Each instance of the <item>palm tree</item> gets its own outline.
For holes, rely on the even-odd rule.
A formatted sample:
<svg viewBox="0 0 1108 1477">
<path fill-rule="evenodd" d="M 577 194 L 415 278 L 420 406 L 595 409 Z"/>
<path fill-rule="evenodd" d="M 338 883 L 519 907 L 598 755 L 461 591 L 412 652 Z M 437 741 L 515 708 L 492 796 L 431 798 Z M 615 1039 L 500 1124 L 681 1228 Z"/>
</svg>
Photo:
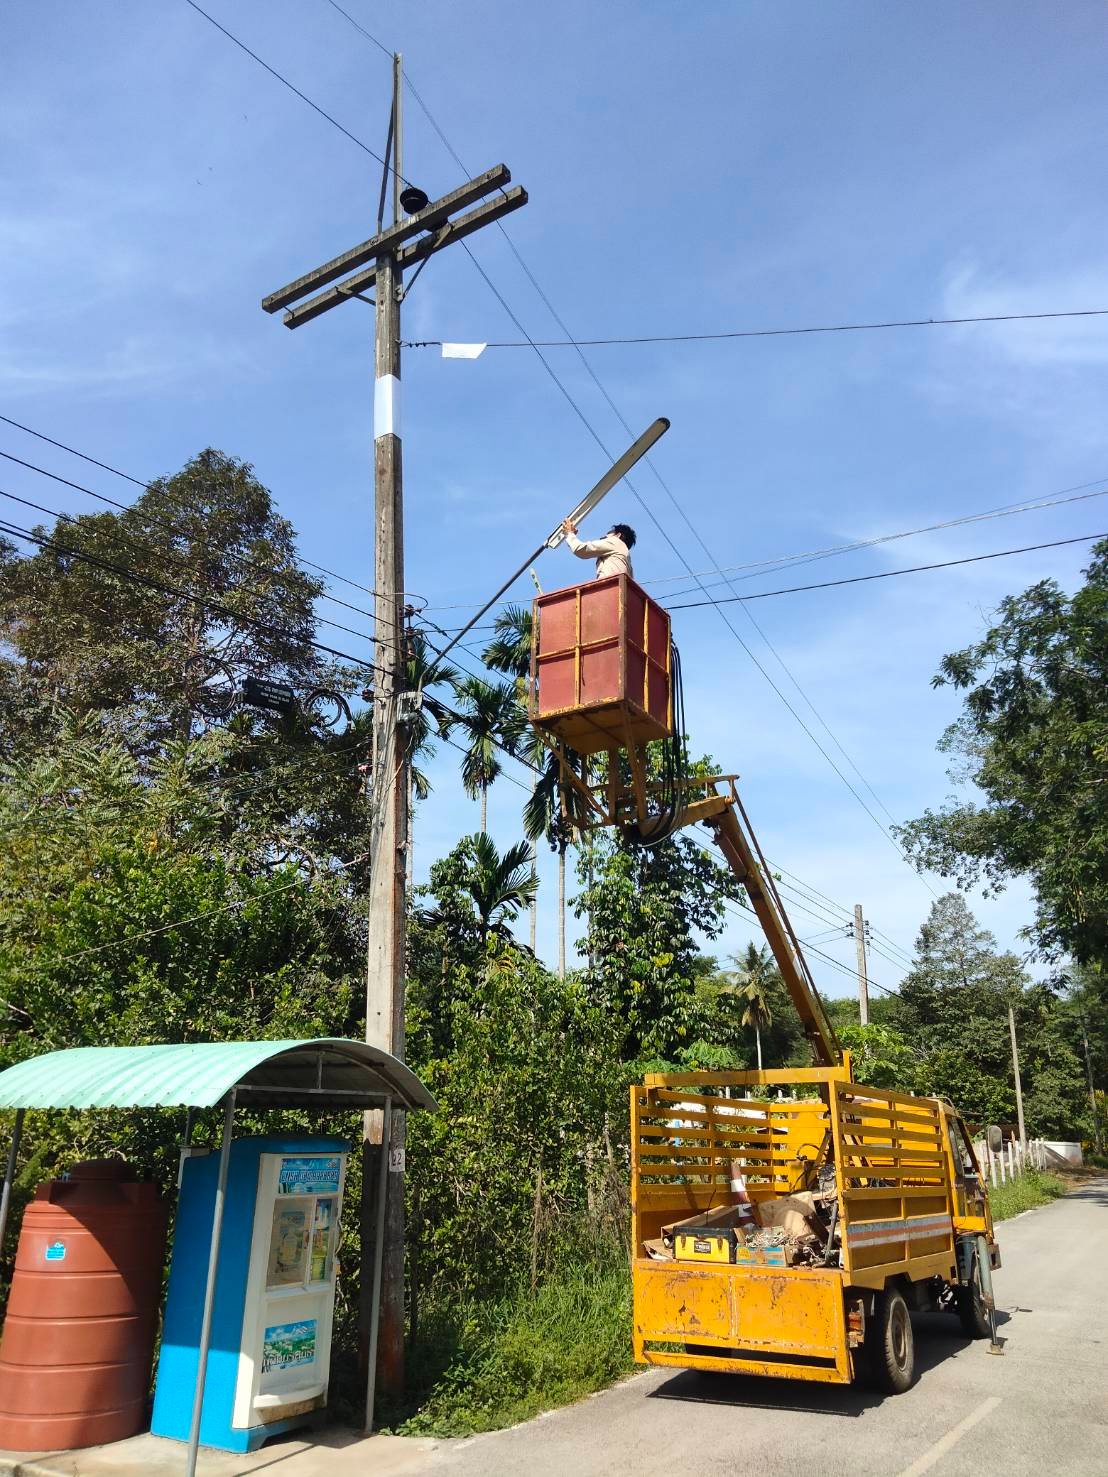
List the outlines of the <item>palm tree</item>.
<svg viewBox="0 0 1108 1477">
<path fill-rule="evenodd" d="M 455 719 L 457 726 L 465 732 L 468 741 L 461 767 L 463 785 L 468 796 L 481 799 L 481 830 L 487 831 L 487 790 L 502 771 L 501 753 L 505 751 L 512 755 L 517 751 L 526 727 L 515 684 L 509 683 L 490 683 L 479 677 L 471 676 L 455 684 L 455 692 L 461 708 Z"/>
<path fill-rule="evenodd" d="M 494 637 L 482 653 L 482 660 L 488 668 L 504 673 L 515 680 L 521 707 L 526 710 L 529 693 L 533 626 L 532 612 L 526 606 L 507 605 L 497 616 L 494 625 Z M 537 924 L 538 908 L 537 887 L 530 906 L 530 947 L 533 955 L 537 948 Z M 532 767 L 531 792 L 533 797 L 536 787 L 536 762 L 534 735 L 522 743 L 525 755 Z"/>
<path fill-rule="evenodd" d="M 751 941 L 742 956 L 731 956 L 738 968 L 733 977 L 732 991 L 747 1002 L 740 1021 L 744 1027 L 753 1027 L 756 1039 L 757 1067 L 760 1072 L 763 1066 L 761 1032 L 772 1024 L 773 1016 L 768 997 L 769 988 L 776 972 L 776 966 L 765 945 L 758 947 Z"/>
<path fill-rule="evenodd" d="M 533 622 L 531 610 L 519 605 L 508 605 L 497 615 L 494 625 L 494 638 L 485 649 L 482 658 L 486 666 L 509 675 L 525 687 L 530 675 Z"/>
<path fill-rule="evenodd" d="M 412 884 L 413 854 L 413 817 L 416 800 L 425 801 L 432 787 L 426 773 L 414 762 L 418 757 L 432 752 L 434 738 L 447 738 L 454 719 L 453 712 L 430 691 L 436 686 L 446 684 L 454 686 L 460 677 L 457 669 L 447 664 L 437 663 L 428 656 L 427 644 L 422 633 L 409 631 L 406 639 L 405 658 L 405 689 L 423 693 L 422 705 L 407 726 L 407 751 L 409 766 L 407 861 L 409 890 Z"/>
<path fill-rule="evenodd" d="M 477 913 L 482 944 L 486 941 L 490 930 L 514 919 L 518 911 L 529 904 L 536 888 L 533 851 L 528 843 L 520 842 L 509 848 L 501 858 L 491 837 L 482 831 L 466 838 L 464 842 L 473 864 L 466 886 Z"/>
<path fill-rule="evenodd" d="M 529 839 L 533 841 L 543 835 L 558 855 L 558 974 L 561 979 L 565 974 L 565 889 L 566 853 L 576 826 L 583 818 L 583 803 L 576 789 L 561 786 L 561 769 L 559 759 L 536 734 L 529 754 L 534 764 L 545 763 L 524 810 L 524 830 Z M 565 750 L 566 758 L 576 768 L 584 762 L 573 750 Z"/>
</svg>

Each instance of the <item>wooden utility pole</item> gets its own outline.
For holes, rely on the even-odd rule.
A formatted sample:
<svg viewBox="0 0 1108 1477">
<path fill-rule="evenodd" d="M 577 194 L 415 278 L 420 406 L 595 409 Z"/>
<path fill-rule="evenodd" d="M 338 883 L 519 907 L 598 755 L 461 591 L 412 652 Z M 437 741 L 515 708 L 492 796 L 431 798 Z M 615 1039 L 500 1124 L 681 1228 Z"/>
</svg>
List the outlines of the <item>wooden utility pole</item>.
<svg viewBox="0 0 1108 1477">
<path fill-rule="evenodd" d="M 1009 1003 L 1008 1014 L 1016 1098 L 1019 1141 L 1022 1148 L 1026 1148 L 1026 1139 L 1021 1080 L 1015 1021 L 1013 1007 Z"/>
<path fill-rule="evenodd" d="M 285 309 L 283 323 L 293 330 L 354 297 L 375 307 L 374 458 L 375 480 L 375 657 L 370 816 L 366 1014 L 366 1041 L 403 1060 L 405 1047 L 406 903 L 409 787 L 408 714 L 402 710 L 405 686 L 404 613 L 404 531 L 400 397 L 401 375 L 400 306 L 431 254 L 526 204 L 526 191 L 510 184 L 509 169 L 501 163 L 433 202 L 403 177 L 402 61 L 394 55 L 393 95 L 376 234 L 262 299 L 267 313 Z M 405 1126 L 403 1114 L 366 1114 L 363 1148 L 362 1276 L 361 1327 L 365 1357 L 369 1360 L 370 1293 L 376 1222 L 367 1187 L 382 1182 L 386 1187 L 377 1371 L 367 1371 L 370 1392 L 378 1370 L 381 1389 L 393 1395 L 402 1390 L 404 1377 L 404 1204 Z M 389 170 L 393 176 L 393 225 L 382 227 Z M 417 268 L 405 287 L 402 274 L 409 265 Z"/>
<path fill-rule="evenodd" d="M 403 1060 L 405 1052 L 406 894 L 410 757 L 406 732 L 399 720 L 397 700 L 404 687 L 405 666 L 402 617 L 404 584 L 400 318 L 402 273 L 392 252 L 384 252 L 376 259 L 375 366 L 373 414 L 375 511 L 375 654 L 366 998 L 366 1041 Z M 379 1156 L 388 1155 L 376 1380 L 386 1395 L 398 1395 L 404 1383 L 405 1116 L 368 1112 L 363 1119 L 363 1186 L 378 1182 Z M 402 61 L 398 53 L 395 57 L 391 122 L 394 225 L 399 222 L 402 170 Z M 367 1265 L 373 1236 L 363 1195 L 363 1266 Z M 362 1277 L 362 1326 L 368 1326 L 366 1277 Z"/>
<path fill-rule="evenodd" d="M 863 1027 L 869 1024 L 869 1004 L 867 963 L 865 945 L 865 924 L 862 905 L 857 903 L 854 908 L 854 919 L 853 930 L 856 946 L 859 1001 L 859 1013 L 860 1023 Z"/>
</svg>

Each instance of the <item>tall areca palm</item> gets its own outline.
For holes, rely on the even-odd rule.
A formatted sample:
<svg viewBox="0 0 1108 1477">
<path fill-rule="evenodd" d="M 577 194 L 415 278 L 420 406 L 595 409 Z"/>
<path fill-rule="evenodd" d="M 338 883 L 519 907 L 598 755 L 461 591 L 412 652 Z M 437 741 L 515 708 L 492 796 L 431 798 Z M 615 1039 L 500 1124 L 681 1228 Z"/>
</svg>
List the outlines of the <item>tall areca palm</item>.
<svg viewBox="0 0 1108 1477">
<path fill-rule="evenodd" d="M 768 997 L 770 986 L 776 972 L 776 965 L 765 945 L 760 947 L 750 942 L 741 956 L 731 956 L 738 967 L 733 976 L 733 992 L 746 1003 L 741 1019 L 742 1026 L 755 1029 L 757 1064 L 759 1072 L 763 1067 L 761 1032 L 772 1024 L 773 1016 Z"/>
<path fill-rule="evenodd" d="M 466 886 L 477 913 L 482 943 L 486 940 L 491 929 L 512 920 L 520 909 L 528 905 L 536 887 L 533 852 L 528 842 L 520 842 L 511 847 L 501 856 L 491 838 L 482 831 L 466 838 L 465 844 L 473 864 Z"/>
<path fill-rule="evenodd" d="M 563 792 L 559 758 L 536 737 L 529 754 L 534 767 L 544 764 L 524 810 L 524 830 L 532 841 L 544 836 L 558 855 L 558 977 L 565 975 L 565 888 L 566 854 L 576 823 L 583 818 L 583 804 L 577 790 L 567 787 Z M 572 750 L 565 750 L 568 761 L 576 767 L 583 761 Z"/>
<path fill-rule="evenodd" d="M 531 610 L 519 605 L 508 605 L 497 615 L 494 625 L 494 638 L 484 650 L 483 659 L 486 666 L 515 678 L 517 682 L 526 685 L 530 671 L 533 623 Z"/>
<path fill-rule="evenodd" d="M 463 785 L 470 798 L 481 798 L 481 831 L 487 831 L 487 790 L 503 770 L 502 753 L 517 753 L 526 726 L 515 685 L 507 682 L 491 683 L 472 675 L 455 684 L 455 691 L 460 707 L 455 722 L 466 735 L 467 744 L 461 767 Z"/>
<path fill-rule="evenodd" d="M 485 665 L 514 679 L 521 707 L 526 710 L 530 672 L 533 625 L 532 613 L 526 606 L 507 605 L 497 616 L 494 625 L 494 637 L 481 655 Z M 523 738 L 522 750 L 532 766 L 531 791 L 533 796 L 536 788 L 536 763 L 534 736 Z M 530 946 L 533 954 L 537 947 L 537 886 L 530 905 Z"/>
<path fill-rule="evenodd" d="M 408 886 L 412 883 L 414 801 L 425 801 L 432 787 L 427 775 L 415 762 L 420 756 L 432 752 L 434 738 L 447 738 L 454 719 L 452 712 L 432 691 L 436 686 L 455 685 L 459 677 L 457 669 L 429 658 L 425 638 L 421 633 L 411 632 L 407 637 L 405 663 L 405 686 L 408 691 L 420 691 L 423 695 L 422 705 L 407 726 L 407 751 L 409 763 L 408 830 L 407 842 Z"/>
</svg>

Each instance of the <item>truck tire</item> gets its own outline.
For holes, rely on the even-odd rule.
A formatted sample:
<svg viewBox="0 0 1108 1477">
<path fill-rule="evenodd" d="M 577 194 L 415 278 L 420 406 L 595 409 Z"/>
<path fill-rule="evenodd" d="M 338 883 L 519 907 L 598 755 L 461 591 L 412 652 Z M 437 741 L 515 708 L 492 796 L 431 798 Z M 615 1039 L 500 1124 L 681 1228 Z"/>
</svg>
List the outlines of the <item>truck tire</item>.
<svg viewBox="0 0 1108 1477">
<path fill-rule="evenodd" d="M 876 1388 L 889 1394 L 902 1393 L 911 1387 L 915 1380 L 914 1338 L 906 1300 L 898 1290 L 890 1288 L 875 1296 L 874 1309 L 866 1329 L 865 1348 L 868 1380 Z"/>
<path fill-rule="evenodd" d="M 984 1303 L 978 1252 L 975 1247 L 972 1258 L 972 1277 L 970 1283 L 959 1285 L 955 1291 L 955 1304 L 963 1331 L 970 1339 L 981 1339 L 991 1337 L 991 1325 Z"/>
</svg>

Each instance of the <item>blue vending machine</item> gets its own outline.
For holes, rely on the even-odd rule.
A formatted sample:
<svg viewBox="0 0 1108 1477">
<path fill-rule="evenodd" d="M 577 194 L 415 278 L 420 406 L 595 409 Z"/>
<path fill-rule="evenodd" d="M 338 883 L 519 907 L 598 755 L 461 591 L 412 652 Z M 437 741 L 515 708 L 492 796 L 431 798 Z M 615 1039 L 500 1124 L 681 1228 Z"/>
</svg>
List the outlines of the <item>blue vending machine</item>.
<svg viewBox="0 0 1108 1477">
<path fill-rule="evenodd" d="M 327 1400 L 340 1214 L 349 1146 L 345 1140 L 316 1137 L 247 1137 L 232 1142 L 200 1438 L 202 1444 L 234 1451 L 252 1451 L 269 1437 L 310 1421 Z M 154 1434 L 187 1441 L 190 1428 L 219 1159 L 217 1151 L 184 1160 L 151 1428 Z"/>
</svg>

